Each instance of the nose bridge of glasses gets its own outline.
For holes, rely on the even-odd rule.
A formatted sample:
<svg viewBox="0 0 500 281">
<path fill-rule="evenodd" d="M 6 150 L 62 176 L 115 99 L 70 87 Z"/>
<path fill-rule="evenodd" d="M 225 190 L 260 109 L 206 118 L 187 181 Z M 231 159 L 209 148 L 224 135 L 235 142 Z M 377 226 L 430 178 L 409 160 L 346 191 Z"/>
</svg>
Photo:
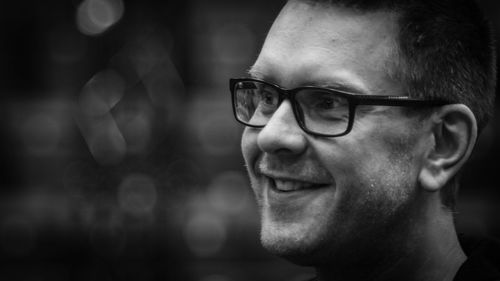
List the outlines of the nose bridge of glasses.
<svg viewBox="0 0 500 281">
<path fill-rule="evenodd" d="M 282 107 L 283 101 L 288 100 L 289 102 L 289 111 L 294 118 L 294 121 L 299 122 L 299 120 L 297 120 L 298 116 L 296 116 L 297 112 L 296 111 L 298 106 L 297 105 L 297 101 L 295 98 L 295 96 L 299 89 L 288 89 L 275 86 L 276 89 L 278 94 L 278 103 L 275 111 L 273 115 L 274 116 L 278 110 Z"/>
<path fill-rule="evenodd" d="M 290 128 L 294 127 L 298 129 L 301 130 L 298 120 L 296 118 L 294 108 L 291 101 L 288 97 L 284 95 L 283 98 L 272 115 L 267 122 L 265 127 L 267 130 L 271 129 L 277 132 L 285 132 L 295 131 Z"/>
<path fill-rule="evenodd" d="M 289 90 L 291 89 L 282 88 L 276 85 L 273 85 L 273 87 L 277 93 L 278 95 L 278 106 L 280 106 L 283 101 L 287 99 L 289 100 L 293 100 L 293 93 L 294 93 L 293 89 Z"/>
</svg>

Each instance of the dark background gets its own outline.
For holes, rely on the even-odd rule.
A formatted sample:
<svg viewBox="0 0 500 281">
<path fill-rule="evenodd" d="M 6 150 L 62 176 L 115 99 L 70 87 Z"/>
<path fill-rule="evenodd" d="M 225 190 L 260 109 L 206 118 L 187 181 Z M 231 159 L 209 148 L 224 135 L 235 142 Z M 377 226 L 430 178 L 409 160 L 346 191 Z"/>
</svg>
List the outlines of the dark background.
<svg viewBox="0 0 500 281">
<path fill-rule="evenodd" d="M 0 8 L 0 218 L 0 280 L 191 280 L 196 281 L 269 280 L 301 280 L 311 274 L 311 269 L 298 267 L 272 257 L 260 248 L 258 240 L 258 217 L 238 146 L 242 129 L 232 118 L 227 79 L 243 75 L 256 57 L 266 32 L 284 1 L 201 1 L 64 0 L 34 1 L 3 1 Z M 500 236 L 498 159 L 500 155 L 499 122 L 494 120 L 482 137 L 475 153 L 464 171 L 457 216 L 458 230 L 469 234 Z M 481 2 L 494 21 L 498 15 L 495 0 Z"/>
</svg>

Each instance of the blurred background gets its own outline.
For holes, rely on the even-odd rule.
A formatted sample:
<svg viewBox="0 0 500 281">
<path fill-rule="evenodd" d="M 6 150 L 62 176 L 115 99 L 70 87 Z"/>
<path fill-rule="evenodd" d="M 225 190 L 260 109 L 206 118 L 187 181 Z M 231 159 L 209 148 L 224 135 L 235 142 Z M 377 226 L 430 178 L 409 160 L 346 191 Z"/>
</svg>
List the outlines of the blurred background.
<svg viewBox="0 0 500 281">
<path fill-rule="evenodd" d="M 258 221 L 257 212 L 245 172 L 239 146 L 242 129 L 233 119 L 227 86 L 229 77 L 243 76 L 256 57 L 267 30 L 284 2 L 280 1 L 125 0 L 67 0 L 33 1 L 4 1 L 0 13 L 0 169 L 0 276 L 9 280 L 186 280 L 191 281 L 302 280 L 311 275 L 311 269 L 296 266 L 272 257 L 261 249 L 258 239 Z M 470 234 L 500 236 L 498 160 L 500 156 L 499 122 L 495 119 L 482 137 L 473 158 L 464 171 L 457 217 L 458 231 Z M 481 3 L 495 21 L 499 10 L 495 0 Z"/>
</svg>

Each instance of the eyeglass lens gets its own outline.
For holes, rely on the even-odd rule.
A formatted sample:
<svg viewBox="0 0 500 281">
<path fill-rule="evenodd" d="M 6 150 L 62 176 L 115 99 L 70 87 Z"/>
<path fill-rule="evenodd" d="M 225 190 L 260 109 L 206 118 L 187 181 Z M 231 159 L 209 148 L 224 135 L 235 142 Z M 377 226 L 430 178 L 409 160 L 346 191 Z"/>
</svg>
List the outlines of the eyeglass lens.
<svg viewBox="0 0 500 281">
<path fill-rule="evenodd" d="M 305 128 L 312 132 L 320 134 L 340 134 L 347 130 L 349 119 L 349 102 L 347 98 L 334 92 L 317 89 L 301 89 L 295 95 L 295 101 L 298 106 L 296 116 Z M 265 126 L 269 120 L 280 105 L 279 96 L 279 90 L 272 86 L 261 82 L 253 81 L 244 81 L 236 83 L 234 90 L 234 102 L 236 117 L 242 122 L 251 126 Z"/>
</svg>

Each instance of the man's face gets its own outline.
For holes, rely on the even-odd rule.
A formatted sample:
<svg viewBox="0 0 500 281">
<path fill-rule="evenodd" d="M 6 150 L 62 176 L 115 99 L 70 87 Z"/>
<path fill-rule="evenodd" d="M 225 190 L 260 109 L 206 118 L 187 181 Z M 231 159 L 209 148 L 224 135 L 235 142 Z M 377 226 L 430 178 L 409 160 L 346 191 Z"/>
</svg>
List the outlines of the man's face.
<svg viewBox="0 0 500 281">
<path fill-rule="evenodd" d="M 264 129 L 246 128 L 242 138 L 242 151 L 261 213 L 261 239 L 264 246 L 270 251 L 300 263 L 314 263 L 325 259 L 349 262 L 365 252 L 376 252 L 403 241 L 419 197 L 417 178 L 422 151 L 423 135 L 418 128 L 418 120 L 403 114 L 399 108 L 369 106 L 357 107 L 353 129 L 348 135 L 336 138 L 314 137 L 301 130 L 294 117 L 290 102 L 285 99 Z M 383 95 L 405 95 L 402 85 L 388 74 L 395 60 L 396 35 L 398 31 L 396 15 L 387 12 L 361 13 L 336 7 L 316 6 L 291 0 L 277 18 L 251 71 L 252 76 L 290 88 L 307 85 L 322 86 L 347 90 L 360 94 Z"/>
</svg>

